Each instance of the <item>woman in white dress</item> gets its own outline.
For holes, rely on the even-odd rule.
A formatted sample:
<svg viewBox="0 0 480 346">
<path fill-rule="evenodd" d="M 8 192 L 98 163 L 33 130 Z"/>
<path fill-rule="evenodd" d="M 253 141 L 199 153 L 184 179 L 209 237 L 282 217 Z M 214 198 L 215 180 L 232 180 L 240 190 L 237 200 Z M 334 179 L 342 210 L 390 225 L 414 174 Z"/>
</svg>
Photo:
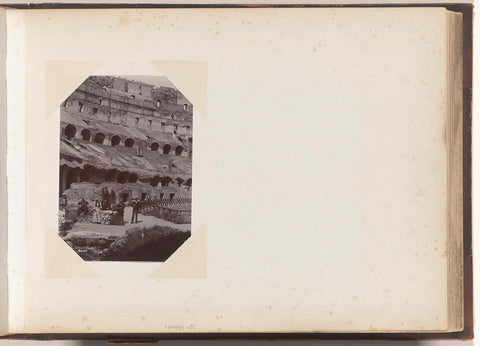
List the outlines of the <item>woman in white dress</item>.
<svg viewBox="0 0 480 346">
<path fill-rule="evenodd" d="M 101 222 L 100 215 L 100 208 L 101 206 L 98 200 L 95 200 L 94 204 L 93 213 L 93 223 L 99 223 Z"/>
</svg>

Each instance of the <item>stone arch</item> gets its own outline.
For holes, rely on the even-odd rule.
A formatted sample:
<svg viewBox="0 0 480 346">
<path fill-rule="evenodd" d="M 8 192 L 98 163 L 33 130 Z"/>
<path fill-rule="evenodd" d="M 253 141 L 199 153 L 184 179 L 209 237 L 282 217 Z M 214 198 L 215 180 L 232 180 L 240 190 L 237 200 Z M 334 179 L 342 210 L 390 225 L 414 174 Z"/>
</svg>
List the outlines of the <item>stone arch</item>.
<svg viewBox="0 0 480 346">
<path fill-rule="evenodd" d="M 129 173 L 127 172 L 121 172 L 117 177 L 117 181 L 118 183 L 122 183 L 122 184 L 127 182 L 129 177 Z"/>
<path fill-rule="evenodd" d="M 167 177 L 162 177 L 161 180 L 161 186 L 168 186 L 168 185 L 173 179 L 171 177 L 165 176 Z"/>
<path fill-rule="evenodd" d="M 82 182 L 88 182 L 89 180 L 89 170 L 90 169 L 86 168 L 82 170 L 80 170 L 79 175 L 79 181 Z"/>
<path fill-rule="evenodd" d="M 170 146 L 172 145 L 166 144 L 163 147 L 162 151 L 164 152 L 162 153 L 168 155 L 169 154 L 172 147 Z"/>
<path fill-rule="evenodd" d="M 188 190 L 191 188 L 192 184 L 192 178 L 190 178 L 186 180 L 184 184 L 185 184 L 186 187 L 187 185 Z"/>
<path fill-rule="evenodd" d="M 70 188 L 72 183 L 76 183 L 78 178 L 78 173 L 76 169 L 68 169 L 66 173 L 66 177 L 65 190 Z"/>
<path fill-rule="evenodd" d="M 135 141 L 131 138 L 127 138 L 124 143 L 125 147 L 133 147 L 135 143 Z"/>
<path fill-rule="evenodd" d="M 122 203 L 127 203 L 129 200 L 130 195 L 130 191 L 126 190 L 119 192 L 119 201 L 124 202 Z"/>
<path fill-rule="evenodd" d="M 105 175 L 105 181 L 110 182 L 111 182 L 115 181 L 116 173 L 117 173 L 115 169 L 111 169 L 107 171 Z"/>
<path fill-rule="evenodd" d="M 69 139 L 69 140 L 75 137 L 76 131 L 77 133 L 76 127 L 70 124 L 65 127 L 64 133 L 67 139 Z"/>
<path fill-rule="evenodd" d="M 86 141 L 90 141 L 91 138 L 91 134 L 90 130 L 86 129 L 83 129 L 81 132 L 82 139 Z"/>
<path fill-rule="evenodd" d="M 138 175 L 134 173 L 133 173 L 129 175 L 128 181 L 131 183 L 136 183 L 138 180 Z"/>
<path fill-rule="evenodd" d="M 157 142 L 153 142 L 150 146 L 150 150 L 154 151 L 158 151 L 158 150 L 160 146 Z"/>
<path fill-rule="evenodd" d="M 112 189 L 110 192 L 109 201 L 108 201 L 110 205 L 115 204 L 116 204 L 117 198 L 115 191 Z"/>
<path fill-rule="evenodd" d="M 96 134 L 94 138 L 94 142 L 99 144 L 103 144 L 105 139 L 105 135 L 102 133 L 100 132 Z"/>
<path fill-rule="evenodd" d="M 175 150 L 175 155 L 180 156 L 182 153 L 184 149 L 183 146 L 180 145 L 176 147 Z"/>
<path fill-rule="evenodd" d="M 111 139 L 111 146 L 118 146 L 120 144 L 121 140 L 121 139 L 118 135 L 114 135 Z"/>
<path fill-rule="evenodd" d="M 154 187 L 157 187 L 161 180 L 161 179 L 158 175 L 154 177 L 153 177 L 150 182 L 150 185 Z"/>
</svg>

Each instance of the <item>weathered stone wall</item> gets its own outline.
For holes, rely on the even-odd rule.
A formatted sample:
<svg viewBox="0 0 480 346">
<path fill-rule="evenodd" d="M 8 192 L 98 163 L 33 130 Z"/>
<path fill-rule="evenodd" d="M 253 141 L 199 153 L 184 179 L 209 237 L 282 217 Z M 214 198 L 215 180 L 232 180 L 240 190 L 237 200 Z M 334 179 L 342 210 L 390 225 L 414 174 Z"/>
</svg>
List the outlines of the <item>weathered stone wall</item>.
<svg viewBox="0 0 480 346">
<path fill-rule="evenodd" d="M 145 83 L 130 80 L 122 78 L 114 77 L 113 80 L 113 88 L 120 91 L 131 93 L 136 95 L 140 95 L 148 97 L 151 97 L 152 95 L 153 86 Z"/>
<path fill-rule="evenodd" d="M 136 260 L 151 260 L 164 261 L 190 237 L 191 233 L 164 226 L 154 226 L 150 228 L 145 228 L 137 227 L 126 231 L 125 234 L 118 236 L 109 235 L 104 233 L 84 232 L 71 232 L 62 237 L 70 247 L 85 260 L 90 261 L 110 260 L 114 261 L 129 258 L 134 251 L 142 249 L 141 254 L 144 257 L 140 259 L 135 255 Z M 148 251 L 143 250 L 147 247 Z"/>
<path fill-rule="evenodd" d="M 90 182 L 84 182 L 80 183 L 73 183 L 70 188 L 64 191 L 64 192 L 67 197 L 67 205 L 77 205 L 79 201 L 83 198 L 89 203 L 90 207 L 93 207 L 93 202 L 97 199 L 101 202 L 103 197 L 102 190 L 107 189 L 110 193 L 113 191 L 115 195 L 115 202 L 118 203 L 123 199 L 125 193 L 127 197 L 126 202 L 128 205 L 134 197 L 141 198 L 143 194 L 150 195 L 151 199 L 160 199 L 161 195 L 165 199 L 169 198 L 171 192 L 175 195 L 174 199 L 191 198 L 191 192 L 179 187 L 171 186 L 161 187 L 163 186 L 153 187 L 149 184 L 139 182 L 137 183 L 127 183 L 123 184 L 115 182 L 103 182 L 99 184 L 95 184 Z"/>
<path fill-rule="evenodd" d="M 68 143 L 94 142 L 97 135 L 98 146 L 109 146 L 115 143 L 115 150 L 125 151 L 133 156 L 138 154 L 155 162 L 159 161 L 158 157 L 163 155 L 163 148 L 171 156 L 157 174 L 162 177 L 168 174 L 175 174 L 174 178 L 191 179 L 191 159 L 192 109 L 183 110 L 183 103 L 190 104 L 180 92 L 173 88 L 162 87 L 156 88 L 146 83 L 130 81 L 122 78 L 107 76 L 91 76 L 69 96 L 61 106 L 61 115 L 66 119 L 61 121 L 61 137 L 69 139 Z M 90 202 L 96 199 L 101 199 L 101 192 L 106 180 L 123 182 L 128 180 L 109 175 L 103 165 L 94 163 L 87 163 L 83 169 L 63 164 L 60 168 L 62 174 L 60 192 L 67 187 L 71 187 L 66 192 L 70 202 L 75 203 L 83 197 Z M 142 193 L 148 194 L 153 198 L 158 198 L 162 193 L 167 197 L 172 191 L 160 191 L 150 186 L 148 181 L 143 180 L 145 184 L 129 189 L 124 186 L 113 188 L 118 202 L 123 193 L 128 194 L 127 203 L 134 197 L 140 197 Z M 91 186 L 82 191 L 75 184 L 83 181 L 98 184 L 95 188 Z M 188 198 L 189 193 L 184 188 L 175 192 L 175 198 Z M 101 125 L 102 122 L 136 128 L 129 133 L 119 126 Z M 135 143 L 132 148 L 124 146 L 127 137 L 133 139 Z M 149 148 L 154 141 L 159 150 L 150 152 Z M 68 125 L 70 131 L 74 127 L 74 136 L 65 132 Z M 96 165 L 96 169 L 90 169 L 88 165 Z M 158 106 L 156 102 L 157 99 L 162 101 Z M 126 82 L 128 92 L 124 92 Z M 129 180 L 135 182 L 136 177 Z M 67 149 L 63 155 L 68 155 Z M 104 141 L 100 138 L 103 133 Z M 177 155 L 181 155 L 181 161 Z"/>
<path fill-rule="evenodd" d="M 191 114 L 193 113 L 193 107 L 192 103 L 183 95 L 184 94 L 178 93 L 177 102 L 177 104 L 181 105 L 183 110 L 188 113 Z M 184 106 L 187 105 L 185 110 Z"/>
<path fill-rule="evenodd" d="M 177 135 L 191 135 L 192 113 L 193 109 L 191 103 L 177 90 L 173 88 L 161 87 L 153 89 L 153 86 L 144 83 L 131 81 L 122 78 L 103 76 L 91 76 L 71 94 L 63 104 L 61 110 L 69 112 L 73 115 L 80 114 L 85 117 L 110 123 L 167 133 L 174 133 L 174 126 L 178 126 Z M 125 92 L 124 86 L 125 82 L 128 86 L 131 91 Z M 183 107 L 187 103 L 187 110 Z"/>
<path fill-rule="evenodd" d="M 144 214 L 149 215 L 178 224 L 187 224 L 191 223 L 191 210 L 177 210 L 159 206 L 150 211 Z"/>
<path fill-rule="evenodd" d="M 139 109 L 139 106 L 129 103 L 120 103 L 114 100 L 102 100 L 102 105 L 99 104 L 99 99 L 92 100 L 92 97 L 87 97 L 77 90 L 66 102 L 62 104 L 61 111 L 70 113 L 74 116 L 78 115 L 95 120 L 100 120 L 104 122 L 160 132 L 169 133 L 173 133 L 173 125 L 180 127 L 191 126 L 192 119 L 187 117 L 181 112 L 167 109 L 151 111 L 147 109 Z M 107 106 L 111 103 L 112 107 Z M 176 105 L 175 108 L 181 107 Z"/>
<path fill-rule="evenodd" d="M 125 112 L 129 112 L 143 116 L 153 116 L 156 109 L 152 100 L 141 96 L 136 96 L 133 98 L 128 94 L 108 89 L 107 91 L 106 91 L 99 87 L 90 85 L 81 85 L 71 94 L 66 105 L 77 106 L 80 111 L 78 101 L 83 102 L 86 106 L 85 113 L 92 113 L 92 108 L 100 108 L 98 109 L 108 111 L 112 114 L 117 115 L 127 114 Z"/>
</svg>

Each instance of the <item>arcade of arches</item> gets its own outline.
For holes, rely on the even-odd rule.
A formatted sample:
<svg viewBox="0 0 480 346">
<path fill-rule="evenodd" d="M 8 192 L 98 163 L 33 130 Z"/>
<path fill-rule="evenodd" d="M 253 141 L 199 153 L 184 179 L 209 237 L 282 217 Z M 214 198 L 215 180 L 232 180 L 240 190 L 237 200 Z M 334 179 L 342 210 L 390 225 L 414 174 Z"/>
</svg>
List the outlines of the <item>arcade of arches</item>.
<svg viewBox="0 0 480 346">
<path fill-rule="evenodd" d="M 74 168 L 63 165 L 60 168 L 60 183 L 59 188 L 60 194 L 71 187 L 73 183 L 89 182 L 98 184 L 105 182 L 115 182 L 123 184 L 128 183 L 135 183 L 140 182 L 138 175 L 135 173 L 120 171 L 113 169 L 108 170 L 100 169 L 91 166 L 87 166 L 83 169 L 79 168 Z M 190 190 L 192 181 L 189 177 L 186 181 L 181 177 L 161 176 L 157 175 L 151 178 L 142 179 L 141 182 L 150 184 L 153 187 L 183 186 Z"/>
<path fill-rule="evenodd" d="M 161 148 L 161 153 L 165 155 L 169 155 L 173 154 L 177 156 L 182 156 L 182 154 L 186 152 L 185 149 L 182 145 L 178 145 L 173 149 L 172 145 L 167 143 L 162 146 L 157 142 L 153 142 L 149 145 L 150 151 L 160 151 Z M 101 132 L 95 133 L 93 137 L 91 131 L 88 129 L 82 129 L 79 134 L 79 138 L 85 141 L 89 141 L 93 140 L 94 143 L 101 144 L 106 144 L 107 136 Z M 77 135 L 77 130 L 75 126 L 71 124 L 67 124 L 62 134 L 69 140 L 74 139 Z M 126 138 L 123 143 L 123 146 L 130 148 L 132 148 L 138 145 L 144 145 L 143 141 L 136 142 L 133 138 Z M 122 145 L 122 138 L 118 135 L 113 135 L 110 139 L 110 145 L 114 147 Z M 192 155 L 191 154 L 191 150 L 188 150 L 188 156 Z M 189 143 L 191 143 L 191 138 L 189 138 Z"/>
</svg>

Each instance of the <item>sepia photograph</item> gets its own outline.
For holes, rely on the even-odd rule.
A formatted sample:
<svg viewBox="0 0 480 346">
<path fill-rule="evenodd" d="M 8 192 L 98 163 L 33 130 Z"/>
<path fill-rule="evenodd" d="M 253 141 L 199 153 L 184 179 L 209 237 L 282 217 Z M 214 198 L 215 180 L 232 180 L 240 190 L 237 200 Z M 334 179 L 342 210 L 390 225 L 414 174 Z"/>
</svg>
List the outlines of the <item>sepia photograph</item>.
<svg viewBox="0 0 480 346">
<path fill-rule="evenodd" d="M 191 236 L 192 146 L 193 105 L 165 76 L 89 76 L 60 106 L 59 219 L 59 236 L 85 261 L 165 261 Z"/>
</svg>

